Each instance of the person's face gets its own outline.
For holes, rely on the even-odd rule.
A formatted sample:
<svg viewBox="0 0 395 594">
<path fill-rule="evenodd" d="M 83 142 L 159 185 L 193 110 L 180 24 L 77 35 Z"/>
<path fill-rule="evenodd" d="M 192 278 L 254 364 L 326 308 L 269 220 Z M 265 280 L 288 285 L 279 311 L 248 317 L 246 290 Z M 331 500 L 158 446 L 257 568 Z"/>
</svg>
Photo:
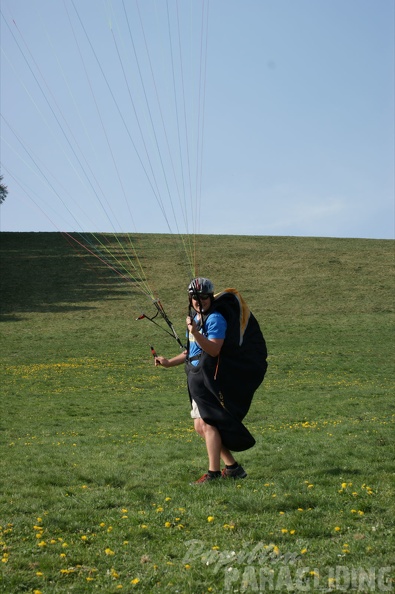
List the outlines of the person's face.
<svg viewBox="0 0 395 594">
<path fill-rule="evenodd" d="M 211 302 L 210 295 L 206 294 L 199 294 L 199 296 L 195 295 L 192 296 L 192 305 L 195 310 L 199 312 L 204 312 L 208 310 L 211 304 Z M 203 309 L 200 309 L 200 303 L 201 304 L 201 308 Z"/>
</svg>

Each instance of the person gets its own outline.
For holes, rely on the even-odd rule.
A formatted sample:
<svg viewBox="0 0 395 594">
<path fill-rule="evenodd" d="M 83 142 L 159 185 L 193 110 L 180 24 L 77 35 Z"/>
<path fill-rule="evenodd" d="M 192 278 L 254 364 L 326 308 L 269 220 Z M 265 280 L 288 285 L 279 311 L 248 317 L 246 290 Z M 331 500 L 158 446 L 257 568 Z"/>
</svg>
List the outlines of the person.
<svg viewBox="0 0 395 594">
<path fill-rule="evenodd" d="M 253 394 L 263 379 L 266 369 L 266 346 L 258 326 L 258 336 L 263 340 L 264 348 L 259 357 L 259 380 L 247 381 L 240 362 L 243 358 L 239 345 L 232 344 L 231 334 L 235 318 L 239 322 L 241 312 L 246 314 L 243 332 L 255 319 L 244 304 L 240 295 L 233 289 L 229 289 L 214 298 L 214 287 L 211 280 L 203 277 L 196 277 L 188 286 L 190 314 L 186 319 L 188 341 L 186 350 L 170 359 L 160 356 L 155 356 L 155 365 L 169 368 L 183 364 L 186 366 L 187 382 L 191 406 L 191 414 L 196 432 L 204 439 L 208 457 L 208 471 L 193 484 L 201 484 L 221 478 L 245 478 L 248 474 L 236 460 L 231 451 L 242 451 L 254 445 L 255 440 L 241 421 L 248 411 Z M 251 378 L 251 356 L 245 358 L 248 377 Z M 249 334 L 253 337 L 254 351 L 258 344 L 256 330 Z M 237 317 L 228 313 L 238 306 Z M 225 465 L 221 472 L 221 458 Z M 234 377 L 235 370 L 238 377 Z"/>
</svg>

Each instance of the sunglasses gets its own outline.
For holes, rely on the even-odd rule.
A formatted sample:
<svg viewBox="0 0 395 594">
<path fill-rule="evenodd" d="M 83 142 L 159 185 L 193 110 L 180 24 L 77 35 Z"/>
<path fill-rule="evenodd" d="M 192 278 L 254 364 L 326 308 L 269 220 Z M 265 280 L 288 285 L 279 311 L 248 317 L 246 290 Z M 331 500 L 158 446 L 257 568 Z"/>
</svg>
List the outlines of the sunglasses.
<svg viewBox="0 0 395 594">
<path fill-rule="evenodd" d="M 206 300 L 210 298 L 212 296 L 209 294 L 194 294 L 193 293 L 192 298 L 197 301 L 202 300 Z"/>
</svg>

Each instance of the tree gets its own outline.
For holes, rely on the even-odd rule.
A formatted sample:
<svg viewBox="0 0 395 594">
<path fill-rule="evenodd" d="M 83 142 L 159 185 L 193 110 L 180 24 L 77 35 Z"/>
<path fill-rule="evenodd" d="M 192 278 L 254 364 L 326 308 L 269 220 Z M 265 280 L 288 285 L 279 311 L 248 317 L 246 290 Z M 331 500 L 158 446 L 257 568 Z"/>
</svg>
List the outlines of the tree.
<svg viewBox="0 0 395 594">
<path fill-rule="evenodd" d="M 0 175 L 0 203 L 1 205 L 4 201 L 8 193 L 8 187 L 1 183 L 3 179 L 3 177 L 4 176 Z"/>
</svg>

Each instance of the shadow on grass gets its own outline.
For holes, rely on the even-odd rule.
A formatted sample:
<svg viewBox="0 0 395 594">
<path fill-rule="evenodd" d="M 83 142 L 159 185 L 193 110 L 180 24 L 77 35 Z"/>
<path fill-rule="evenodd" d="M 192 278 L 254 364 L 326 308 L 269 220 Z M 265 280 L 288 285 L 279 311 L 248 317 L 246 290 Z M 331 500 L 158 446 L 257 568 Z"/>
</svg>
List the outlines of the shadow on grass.
<svg viewBox="0 0 395 594">
<path fill-rule="evenodd" d="M 92 255 L 82 249 L 77 251 L 65 239 L 61 233 L 12 233 L 2 232 L 0 236 L 1 274 L 0 280 L 1 302 L 0 321 L 20 321 L 23 317 L 22 313 L 50 313 L 95 309 L 95 302 L 108 299 L 117 299 L 130 290 L 131 283 L 124 289 L 117 274 Z"/>
</svg>

